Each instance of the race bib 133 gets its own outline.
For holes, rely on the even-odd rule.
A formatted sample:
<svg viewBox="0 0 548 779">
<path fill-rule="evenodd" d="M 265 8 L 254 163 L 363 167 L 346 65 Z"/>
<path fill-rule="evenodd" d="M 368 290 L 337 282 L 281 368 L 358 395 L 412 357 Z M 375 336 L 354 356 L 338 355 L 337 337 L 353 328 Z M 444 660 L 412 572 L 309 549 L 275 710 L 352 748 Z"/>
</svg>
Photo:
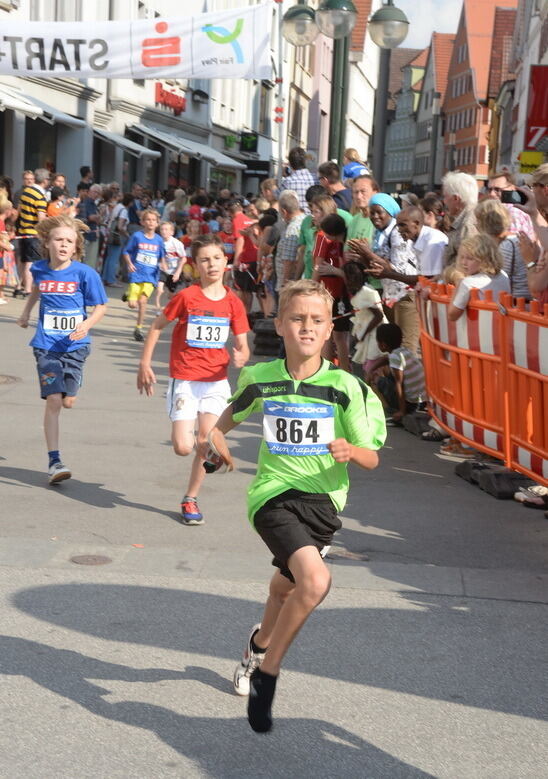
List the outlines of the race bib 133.
<svg viewBox="0 0 548 779">
<path fill-rule="evenodd" d="M 223 348 L 228 338 L 230 322 L 227 317 L 221 317 L 190 315 L 188 319 L 186 340 L 189 346 L 201 348 L 214 348 L 219 349 Z"/>
</svg>

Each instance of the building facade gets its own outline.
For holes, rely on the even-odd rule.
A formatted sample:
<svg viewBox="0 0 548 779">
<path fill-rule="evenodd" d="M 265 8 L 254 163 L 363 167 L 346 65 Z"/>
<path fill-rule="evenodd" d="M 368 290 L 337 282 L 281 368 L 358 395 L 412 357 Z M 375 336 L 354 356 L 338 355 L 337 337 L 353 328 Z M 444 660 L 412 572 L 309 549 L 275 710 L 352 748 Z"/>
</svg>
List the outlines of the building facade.
<svg viewBox="0 0 548 779">
<path fill-rule="evenodd" d="M 104 182 L 117 180 L 125 190 L 137 179 L 149 188 L 197 185 L 210 186 L 214 169 L 235 176 L 235 184 L 239 186 L 245 165 L 217 151 L 211 142 L 209 82 L 182 80 L 79 79 L 66 78 L 0 77 L 0 101 L 5 109 L 0 115 L 0 135 L 4 138 L 2 169 L 18 181 L 22 170 L 42 166 L 65 173 L 70 187 L 74 188 L 79 178 L 79 166 L 86 164 L 93 166 L 96 180 Z M 17 8 L 0 8 L 0 20 L 5 13 L 11 20 L 30 21 L 80 21 L 89 22 L 132 19 L 152 19 L 172 13 L 173 4 L 167 0 L 156 0 L 152 3 L 135 0 L 99 0 L 94 3 L 85 3 L 81 0 L 31 0 Z M 204 9 L 202 0 L 188 0 L 188 12 L 199 13 Z"/>
<path fill-rule="evenodd" d="M 388 125 L 385 146 L 385 184 L 388 191 L 404 191 L 411 188 L 413 183 L 416 136 L 416 116 L 429 48 L 425 48 L 406 64 L 402 68 L 403 79 L 401 88 L 396 96 L 396 104 L 394 118 Z"/>
<path fill-rule="evenodd" d="M 514 32 L 512 50 L 512 65 L 515 75 L 515 81 L 513 97 L 511 130 L 512 142 L 511 163 L 513 169 L 526 173 L 545 160 L 548 152 L 548 2 L 544 0 L 523 0 L 519 3 Z M 531 102 L 537 92 L 537 111 L 533 114 Z M 501 125 L 501 133 L 507 132 L 507 123 Z"/>
<path fill-rule="evenodd" d="M 495 13 L 499 0 L 464 0 L 450 63 L 447 88 L 443 108 L 445 120 L 444 148 L 445 152 L 444 171 L 459 169 L 475 177 L 481 186 L 489 176 L 489 142 L 491 126 L 491 111 L 488 101 L 488 81 Z M 505 0 L 505 7 L 516 8 L 518 0 Z"/>
<path fill-rule="evenodd" d="M 420 194 L 440 188 L 443 171 L 444 150 L 443 145 L 443 123 L 441 111 L 447 85 L 447 75 L 455 37 L 451 34 L 433 33 L 428 53 L 416 117 L 416 137 L 413 181 L 413 189 Z"/>
</svg>

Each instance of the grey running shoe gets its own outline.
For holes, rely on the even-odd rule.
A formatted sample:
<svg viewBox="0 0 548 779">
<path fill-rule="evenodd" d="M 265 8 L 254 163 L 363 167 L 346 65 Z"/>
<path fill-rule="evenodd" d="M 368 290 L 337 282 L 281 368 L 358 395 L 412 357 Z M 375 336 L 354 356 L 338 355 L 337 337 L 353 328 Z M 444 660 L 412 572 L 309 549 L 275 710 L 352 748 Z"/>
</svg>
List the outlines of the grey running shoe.
<svg viewBox="0 0 548 779">
<path fill-rule="evenodd" d="M 244 696 L 248 696 L 250 689 L 250 677 L 254 670 L 259 667 L 264 658 L 265 653 L 255 653 L 252 649 L 251 640 L 261 627 L 261 623 L 257 623 L 251 630 L 244 652 L 242 659 L 235 670 L 233 679 L 234 689 L 237 695 Z"/>
<path fill-rule="evenodd" d="M 70 469 L 65 466 L 59 461 L 54 463 L 50 466 L 48 470 L 49 484 L 55 484 L 61 481 L 71 478 L 71 473 Z"/>
</svg>

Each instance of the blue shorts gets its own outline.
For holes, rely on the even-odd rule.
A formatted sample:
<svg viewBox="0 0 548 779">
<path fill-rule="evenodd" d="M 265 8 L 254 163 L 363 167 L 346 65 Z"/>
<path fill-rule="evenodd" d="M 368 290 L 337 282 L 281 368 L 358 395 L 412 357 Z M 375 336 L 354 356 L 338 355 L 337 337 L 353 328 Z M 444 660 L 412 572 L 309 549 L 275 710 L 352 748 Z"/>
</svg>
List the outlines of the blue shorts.
<svg viewBox="0 0 548 779">
<path fill-rule="evenodd" d="M 90 352 L 90 347 L 86 345 L 76 350 L 69 352 L 56 352 L 35 348 L 33 350 L 37 365 L 41 398 L 45 399 L 52 394 L 60 393 L 64 396 L 75 397 L 82 383 L 82 376 L 84 363 Z"/>
</svg>

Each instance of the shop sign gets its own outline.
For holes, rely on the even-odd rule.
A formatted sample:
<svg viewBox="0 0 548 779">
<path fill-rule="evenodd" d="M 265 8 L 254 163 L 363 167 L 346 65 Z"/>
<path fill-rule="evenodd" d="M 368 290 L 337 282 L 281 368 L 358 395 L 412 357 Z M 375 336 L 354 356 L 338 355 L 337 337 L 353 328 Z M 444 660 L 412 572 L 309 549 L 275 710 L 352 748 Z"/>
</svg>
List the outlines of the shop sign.
<svg viewBox="0 0 548 779">
<path fill-rule="evenodd" d="M 240 151 L 252 153 L 257 152 L 258 144 L 258 134 L 251 132 L 242 132 L 240 138 Z"/>
<path fill-rule="evenodd" d="M 532 173 L 540 165 L 544 163 L 544 156 L 542 152 L 534 151 L 523 151 L 517 156 L 520 164 L 520 173 Z"/>
<path fill-rule="evenodd" d="M 178 116 L 186 110 L 186 98 L 166 90 L 161 83 L 156 83 L 155 88 L 155 103 L 171 108 L 176 116 Z"/>
<path fill-rule="evenodd" d="M 530 73 L 530 79 L 528 109 L 525 131 L 525 141 L 524 145 L 526 150 L 536 150 L 541 140 L 547 135 L 548 129 L 548 65 L 532 65 Z"/>
<path fill-rule="evenodd" d="M 0 75 L 46 77 L 158 79 L 183 78 L 209 79 L 214 78 L 238 78 L 262 80 L 271 78 L 270 46 L 269 37 L 272 10 L 270 2 L 256 5 L 176 18 L 94 22 L 30 22 L 26 20 L 2 20 L 0 31 Z"/>
</svg>

